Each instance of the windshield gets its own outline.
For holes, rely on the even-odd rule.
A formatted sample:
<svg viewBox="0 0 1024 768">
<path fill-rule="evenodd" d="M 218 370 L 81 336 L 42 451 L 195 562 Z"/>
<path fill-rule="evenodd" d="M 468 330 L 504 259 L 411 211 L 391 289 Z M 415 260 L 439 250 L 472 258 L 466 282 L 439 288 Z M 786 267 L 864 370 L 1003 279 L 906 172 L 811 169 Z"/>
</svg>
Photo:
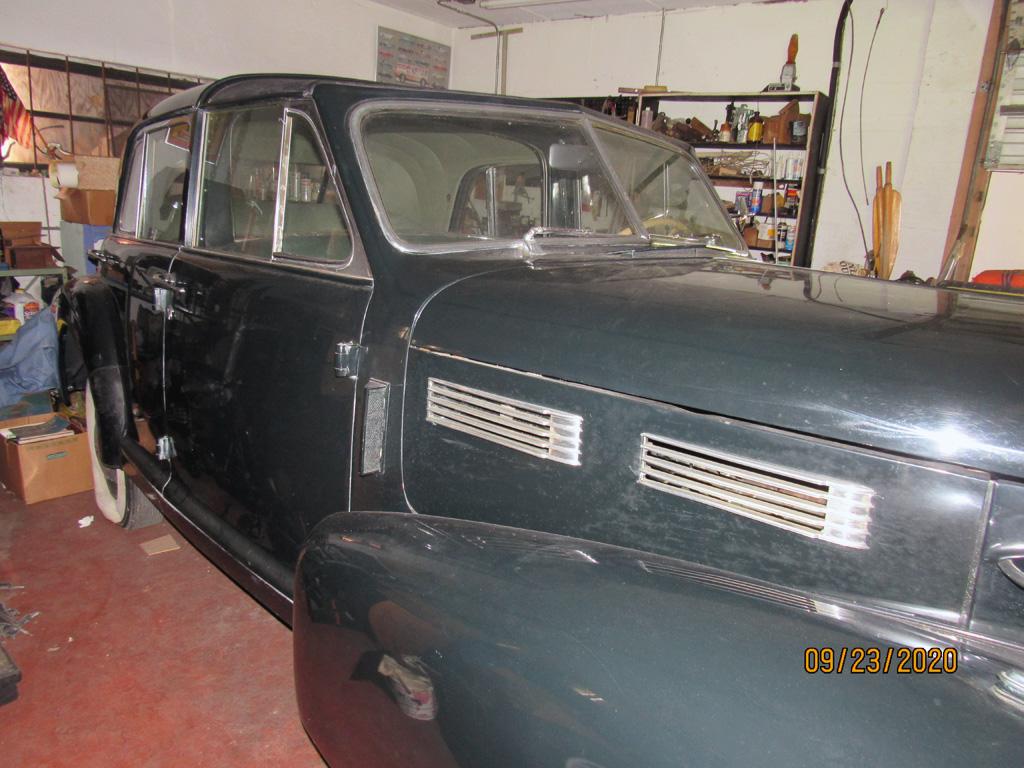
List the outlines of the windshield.
<svg viewBox="0 0 1024 768">
<path fill-rule="evenodd" d="M 623 186 L 647 233 L 666 238 L 705 241 L 713 235 L 719 244 L 736 249 L 743 249 L 736 229 L 722 213 L 719 203 L 713 196 L 691 158 L 675 148 L 599 127 L 596 133 L 608 160 Z"/>
<path fill-rule="evenodd" d="M 601 128 L 599 149 L 579 118 L 544 115 L 519 117 L 504 111 L 448 112 L 411 108 L 371 110 L 361 122 L 361 139 L 381 212 L 394 236 L 413 248 L 485 241 L 504 242 L 521 239 L 542 230 L 547 239 L 561 232 L 618 241 L 658 235 L 689 243 L 715 236 L 714 243 L 742 251 L 742 243 L 689 157 L 681 150 Z"/>
</svg>

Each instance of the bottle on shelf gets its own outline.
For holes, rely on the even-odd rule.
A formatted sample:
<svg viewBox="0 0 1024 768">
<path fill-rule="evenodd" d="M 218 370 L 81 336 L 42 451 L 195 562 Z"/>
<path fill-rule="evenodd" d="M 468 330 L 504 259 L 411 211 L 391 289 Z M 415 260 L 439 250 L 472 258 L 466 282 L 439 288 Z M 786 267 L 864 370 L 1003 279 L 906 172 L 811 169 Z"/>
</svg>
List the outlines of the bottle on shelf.
<svg viewBox="0 0 1024 768">
<path fill-rule="evenodd" d="M 735 119 L 733 136 L 735 143 L 746 143 L 749 123 L 751 117 L 754 112 L 745 104 L 743 104 L 735 110 Z"/>
<path fill-rule="evenodd" d="M 796 91 L 796 71 L 795 62 L 798 51 L 798 34 L 793 34 L 790 39 L 787 54 L 787 60 L 781 71 L 780 80 L 784 91 Z"/>
<path fill-rule="evenodd" d="M 719 142 L 731 143 L 733 140 L 732 124 L 728 121 L 723 122 L 719 129 Z"/>
<path fill-rule="evenodd" d="M 764 120 L 758 111 L 755 111 L 749 123 L 747 131 L 747 143 L 760 143 L 764 132 Z"/>
<path fill-rule="evenodd" d="M 799 190 L 791 186 L 786 189 L 784 204 L 788 216 L 796 216 L 799 210 L 800 200 Z"/>
<path fill-rule="evenodd" d="M 749 207 L 750 213 L 755 215 L 761 213 L 764 186 L 764 182 L 759 181 L 754 183 L 750 196 Z"/>
</svg>

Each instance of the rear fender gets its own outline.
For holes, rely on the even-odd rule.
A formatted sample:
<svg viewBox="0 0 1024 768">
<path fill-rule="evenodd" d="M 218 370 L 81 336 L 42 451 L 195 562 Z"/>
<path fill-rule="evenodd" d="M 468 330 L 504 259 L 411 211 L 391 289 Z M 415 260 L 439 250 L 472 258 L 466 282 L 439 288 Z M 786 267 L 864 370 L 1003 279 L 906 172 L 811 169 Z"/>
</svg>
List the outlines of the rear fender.
<svg viewBox="0 0 1024 768">
<path fill-rule="evenodd" d="M 112 290 L 99 277 L 84 277 L 68 283 L 63 290 L 60 301 L 61 317 L 67 321 L 70 340 L 65 332 L 62 345 L 75 344 L 80 352 L 96 408 L 99 435 L 98 452 L 100 460 L 107 466 L 120 467 L 123 463 L 120 448 L 120 440 L 126 436 L 135 438 L 136 434 L 131 412 L 130 383 L 123 317 L 119 303 Z M 70 356 L 65 345 L 65 358 Z"/>
<path fill-rule="evenodd" d="M 485 524 L 404 513 L 341 513 L 327 518 L 315 531 L 298 565 L 293 620 L 297 692 L 304 726 L 332 766 L 556 766 L 560 768 L 704 765 L 996 765 L 1010 760 L 1024 737 L 1024 720 L 989 694 L 990 682 L 963 668 L 955 675 L 814 675 L 803 672 L 805 648 L 863 646 L 870 640 L 840 619 L 844 612 L 815 599 L 684 562 L 575 539 Z"/>
</svg>

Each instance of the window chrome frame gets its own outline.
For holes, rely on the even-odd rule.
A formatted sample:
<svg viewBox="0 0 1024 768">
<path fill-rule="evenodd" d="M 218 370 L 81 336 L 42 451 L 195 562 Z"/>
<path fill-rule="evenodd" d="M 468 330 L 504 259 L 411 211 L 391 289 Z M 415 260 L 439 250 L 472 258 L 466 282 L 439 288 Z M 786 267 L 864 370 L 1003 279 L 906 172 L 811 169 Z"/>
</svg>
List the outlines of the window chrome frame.
<svg viewBox="0 0 1024 768">
<path fill-rule="evenodd" d="M 133 140 L 141 138 L 143 146 L 143 162 L 135 231 L 131 237 L 137 241 L 179 248 L 188 242 L 191 224 L 189 213 L 196 195 L 192 194 L 194 187 L 192 181 L 195 166 L 197 122 L 194 112 L 172 116 L 141 128 Z M 144 203 L 148 200 L 149 178 L 147 171 L 150 153 L 148 140 L 150 135 L 162 130 L 168 130 L 173 124 L 189 123 L 191 142 L 188 150 L 189 156 L 186 180 L 183 189 L 182 232 L 177 240 L 160 240 L 141 236 L 140 231 L 143 220 Z"/>
<path fill-rule="evenodd" d="M 399 252 L 410 254 L 452 254 L 464 252 L 525 250 L 524 238 L 504 238 L 492 240 L 454 240 L 440 244 L 420 245 L 404 241 L 392 227 L 374 178 L 363 138 L 362 124 L 368 117 L 383 112 L 397 112 L 442 115 L 458 114 L 471 116 L 490 115 L 528 121 L 539 117 L 575 124 L 592 144 L 602 170 L 625 206 L 625 213 L 635 234 L 627 235 L 595 235 L 591 237 L 573 238 L 573 245 L 593 244 L 625 247 L 650 245 L 650 240 L 633 206 L 629 201 L 617 176 L 609 164 L 602 147 L 595 142 L 589 116 L 581 112 L 472 103 L 464 101 L 404 99 L 374 99 L 358 105 L 352 110 L 348 120 L 348 132 L 354 148 L 362 180 L 381 230 L 391 246 Z"/>
<path fill-rule="evenodd" d="M 307 113 L 292 106 L 286 106 L 284 110 L 281 152 L 279 161 L 278 198 L 275 205 L 274 239 L 271 260 L 276 263 L 311 264 L 327 266 L 339 270 L 344 270 L 355 262 L 358 239 L 336 177 L 330 155 L 315 122 Z M 288 203 L 287 190 L 290 159 L 291 142 L 295 120 L 302 120 L 310 129 L 319 155 L 328 177 L 328 182 L 333 185 L 337 202 L 335 206 L 340 213 L 350 242 L 349 254 L 345 260 L 318 259 L 291 254 L 282 250 Z"/>
<path fill-rule="evenodd" d="M 372 280 L 372 276 L 359 233 L 352 225 L 353 218 L 341 186 L 333 155 L 327 151 L 315 114 L 305 111 L 310 105 L 284 100 L 266 100 L 237 105 L 228 105 L 202 109 L 199 114 L 201 144 L 194 147 L 194 181 L 189 183 L 195 194 L 191 196 L 185 246 L 192 252 L 256 264 L 281 266 L 294 269 L 363 280 Z M 206 168 L 208 122 L 212 115 L 230 112 L 251 111 L 267 107 L 280 107 L 279 118 L 281 125 L 277 158 L 277 183 L 275 191 L 271 257 L 266 257 L 212 248 L 199 244 L 199 222 Z M 337 198 L 337 205 L 348 231 L 351 243 L 349 257 L 344 261 L 295 257 L 279 252 L 283 236 L 284 208 L 282 195 L 287 195 L 287 177 L 281 170 L 286 167 L 290 152 L 291 120 L 294 116 L 304 119 L 312 128 L 316 143 Z"/>
<path fill-rule="evenodd" d="M 130 183 L 133 167 L 137 158 L 139 163 L 139 185 L 136 194 L 136 207 L 132 232 L 128 233 L 121 229 L 121 220 L 122 210 L 126 200 L 119 195 L 115 208 L 115 219 L 112 229 L 112 233 L 118 236 L 137 239 L 140 224 L 145 176 L 146 148 L 145 131 L 141 130 L 134 133 L 131 137 L 131 142 L 126 145 L 126 154 L 131 160 L 128 170 L 128 175 L 122 180 L 126 191 Z"/>
</svg>

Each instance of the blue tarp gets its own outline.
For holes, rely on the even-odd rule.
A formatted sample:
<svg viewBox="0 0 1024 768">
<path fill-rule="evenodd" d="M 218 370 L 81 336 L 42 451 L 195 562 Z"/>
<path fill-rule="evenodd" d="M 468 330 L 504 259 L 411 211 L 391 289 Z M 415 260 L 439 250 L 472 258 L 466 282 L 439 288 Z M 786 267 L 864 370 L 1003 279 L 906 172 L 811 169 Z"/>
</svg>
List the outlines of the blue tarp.
<svg viewBox="0 0 1024 768">
<path fill-rule="evenodd" d="M 54 316 L 46 307 L 24 323 L 11 342 L 0 351 L 0 408 L 15 404 L 24 394 L 58 387 L 58 339 Z"/>
</svg>

